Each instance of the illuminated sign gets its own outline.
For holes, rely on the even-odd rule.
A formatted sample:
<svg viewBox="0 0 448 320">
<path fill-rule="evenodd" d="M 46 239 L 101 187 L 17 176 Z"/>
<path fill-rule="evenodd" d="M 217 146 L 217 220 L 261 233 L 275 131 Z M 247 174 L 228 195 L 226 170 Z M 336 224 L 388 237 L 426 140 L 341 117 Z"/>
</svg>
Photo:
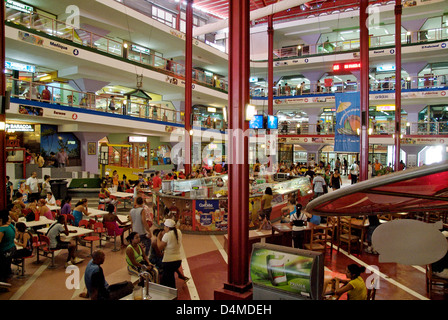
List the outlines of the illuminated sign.
<svg viewBox="0 0 448 320">
<path fill-rule="evenodd" d="M 34 125 L 32 124 L 16 124 L 6 123 L 6 127 L 5 125 L 6 132 L 12 132 L 10 133 L 17 132 L 34 132 L 35 130 Z"/>
<path fill-rule="evenodd" d="M 395 111 L 395 105 L 378 105 L 380 106 L 376 106 L 376 110 L 379 111 Z"/>
<path fill-rule="evenodd" d="M 35 73 L 35 66 L 31 65 L 28 65 L 20 63 L 15 62 L 5 61 L 5 68 L 11 70 L 23 71 L 33 73 Z"/>
<path fill-rule="evenodd" d="M 129 136 L 129 142 L 132 143 L 147 143 L 147 137 L 137 136 Z"/>
<path fill-rule="evenodd" d="M 337 72 L 346 71 L 357 70 L 361 68 L 361 63 L 359 62 L 353 62 L 353 63 L 335 64 L 333 66 L 333 71 Z"/>
<path fill-rule="evenodd" d="M 5 5 L 7 8 L 11 8 L 22 12 L 28 13 L 32 13 L 34 10 L 34 8 L 33 7 L 16 1 L 10 0 L 5 0 Z"/>
<path fill-rule="evenodd" d="M 395 65 L 384 65 L 382 66 L 378 66 L 377 69 L 378 72 L 391 71 L 395 71 Z"/>
<path fill-rule="evenodd" d="M 150 49 L 145 48 L 137 45 L 132 44 L 131 46 L 131 50 L 135 52 L 137 52 L 147 54 L 149 55 L 150 53 Z"/>
</svg>

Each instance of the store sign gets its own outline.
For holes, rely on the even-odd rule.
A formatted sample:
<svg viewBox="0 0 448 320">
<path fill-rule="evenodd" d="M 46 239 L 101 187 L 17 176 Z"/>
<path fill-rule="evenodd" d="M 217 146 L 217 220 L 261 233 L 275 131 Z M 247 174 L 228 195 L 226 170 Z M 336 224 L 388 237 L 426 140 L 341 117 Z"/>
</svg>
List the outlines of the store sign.
<svg viewBox="0 0 448 320">
<path fill-rule="evenodd" d="M 395 111 L 395 105 L 379 105 L 377 106 L 376 107 L 376 111 Z"/>
<path fill-rule="evenodd" d="M 5 126 L 6 132 L 14 133 L 12 132 L 34 132 L 35 130 L 35 128 L 33 124 L 16 124 L 6 123 L 6 128 Z"/>
<path fill-rule="evenodd" d="M 149 55 L 150 53 L 150 49 L 145 48 L 137 45 L 132 44 L 131 46 L 131 50 L 135 52 L 147 54 Z"/>
<path fill-rule="evenodd" d="M 22 12 L 29 13 L 35 12 L 33 7 L 16 1 L 10 0 L 5 0 L 5 6 L 8 8 L 14 9 Z"/>
<path fill-rule="evenodd" d="M 132 143 L 147 143 L 147 137 L 137 136 L 129 136 L 129 142 Z"/>
<path fill-rule="evenodd" d="M 353 63 L 335 64 L 333 66 L 333 71 L 338 72 L 345 71 L 358 70 L 361 68 L 361 64 L 360 62 L 357 62 Z"/>
<path fill-rule="evenodd" d="M 24 64 L 15 62 L 6 61 L 5 64 L 5 68 L 11 70 L 23 71 L 33 73 L 35 73 L 35 66 L 31 65 Z"/>
</svg>

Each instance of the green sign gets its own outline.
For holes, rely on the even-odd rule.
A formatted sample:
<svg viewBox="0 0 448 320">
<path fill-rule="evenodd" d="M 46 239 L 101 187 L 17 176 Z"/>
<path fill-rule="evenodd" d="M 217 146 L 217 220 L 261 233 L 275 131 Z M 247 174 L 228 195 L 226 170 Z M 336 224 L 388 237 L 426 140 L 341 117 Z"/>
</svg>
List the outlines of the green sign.
<svg viewBox="0 0 448 320">
<path fill-rule="evenodd" d="M 19 11 L 27 13 L 31 13 L 34 12 L 34 8 L 33 7 L 16 1 L 10 0 L 5 0 L 5 5 L 7 8 L 11 8 Z"/>
</svg>

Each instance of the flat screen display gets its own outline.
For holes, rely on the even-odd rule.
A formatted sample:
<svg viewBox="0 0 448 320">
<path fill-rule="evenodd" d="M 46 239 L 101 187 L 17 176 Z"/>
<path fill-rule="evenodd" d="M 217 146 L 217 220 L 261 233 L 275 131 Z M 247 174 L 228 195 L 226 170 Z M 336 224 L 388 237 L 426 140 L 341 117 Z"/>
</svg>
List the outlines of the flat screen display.
<svg viewBox="0 0 448 320">
<path fill-rule="evenodd" d="M 252 119 L 249 123 L 249 128 L 252 129 L 263 129 L 263 125 L 264 119 L 263 115 L 254 115 Z"/>
<path fill-rule="evenodd" d="M 278 129 L 278 116 L 268 115 L 267 122 L 267 129 Z"/>
</svg>

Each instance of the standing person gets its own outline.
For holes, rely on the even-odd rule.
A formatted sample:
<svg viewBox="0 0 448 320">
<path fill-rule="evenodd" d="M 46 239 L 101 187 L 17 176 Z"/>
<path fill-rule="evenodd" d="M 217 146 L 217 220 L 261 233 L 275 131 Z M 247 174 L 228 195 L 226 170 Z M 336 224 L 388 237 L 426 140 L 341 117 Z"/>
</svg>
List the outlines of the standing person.
<svg viewBox="0 0 448 320">
<path fill-rule="evenodd" d="M 142 197 L 137 197 L 135 201 L 134 208 L 130 210 L 131 227 L 133 232 L 137 232 L 145 248 L 145 254 L 148 256 L 151 245 L 151 232 L 147 222 L 147 218 L 143 207 L 144 202 Z"/>
<path fill-rule="evenodd" d="M 379 174 L 379 171 L 383 169 L 383 165 L 380 163 L 379 163 L 378 159 L 375 159 L 373 166 L 373 176 L 375 176 Z"/>
<path fill-rule="evenodd" d="M 316 176 L 313 180 L 312 182 L 313 184 L 313 190 L 316 198 L 324 194 L 324 187 L 326 184 L 325 180 L 322 176 L 322 173 L 319 171 Z"/>
<path fill-rule="evenodd" d="M 41 168 L 44 166 L 45 162 L 45 160 L 40 153 L 37 153 L 36 158 L 37 161 L 36 161 L 40 169 Z"/>
<path fill-rule="evenodd" d="M 156 171 L 155 175 L 152 182 L 152 186 L 154 190 L 157 190 L 161 188 L 162 184 L 162 180 L 160 176 L 160 171 Z"/>
<path fill-rule="evenodd" d="M 346 158 L 344 158 L 343 163 L 343 174 L 346 175 L 347 175 L 348 167 L 348 162 Z"/>
<path fill-rule="evenodd" d="M 14 226 L 11 222 L 8 210 L 1 210 L 0 213 L 0 282 L 5 282 L 10 279 L 12 274 L 11 269 L 12 258 L 16 250 L 16 247 L 14 242 L 15 236 L 16 231 Z"/>
<path fill-rule="evenodd" d="M 61 148 L 59 152 L 56 155 L 57 160 L 59 169 L 60 168 L 63 168 L 67 166 L 69 161 L 67 153 L 66 153 L 64 148 Z"/>
<path fill-rule="evenodd" d="M 42 90 L 41 95 L 41 99 L 45 101 L 46 102 L 50 102 L 51 100 L 51 95 L 52 97 L 50 90 L 49 92 L 48 86 L 44 86 L 46 87 Z"/>
<path fill-rule="evenodd" d="M 91 300 L 118 300 L 132 293 L 133 289 L 133 285 L 130 281 L 126 281 L 110 285 L 106 281 L 103 270 L 101 266 L 105 260 L 105 254 L 102 250 L 98 250 L 92 253 L 92 258 L 87 265 L 84 278 L 87 291 L 87 295 L 84 297 L 90 297 Z"/>
<path fill-rule="evenodd" d="M 23 199 L 22 199 L 25 204 L 29 203 L 28 202 L 29 196 L 29 191 L 26 186 L 26 182 L 21 182 L 19 187 L 18 192 L 19 192 L 23 195 Z"/>
<path fill-rule="evenodd" d="M 182 246 L 182 235 L 181 231 L 176 228 L 175 221 L 171 219 L 166 219 L 164 223 L 164 231 L 160 233 L 157 239 L 157 243 L 159 250 L 164 251 L 163 260 L 162 258 L 163 274 L 161 284 L 172 288 L 176 288 L 175 274 L 181 266 L 182 260 L 181 252 Z"/>
<path fill-rule="evenodd" d="M 14 195 L 13 188 L 13 184 L 10 180 L 10 177 L 8 176 L 6 176 L 6 197 L 7 205 L 8 205 L 12 204 L 13 200 L 13 193 Z"/>
<path fill-rule="evenodd" d="M 259 219 L 260 225 L 258 229 L 259 232 L 263 227 L 270 224 L 270 215 L 272 211 L 272 203 L 273 195 L 272 190 L 269 186 L 265 189 L 265 193 L 263 196 L 261 200 L 261 211 L 259 215 Z"/>
<path fill-rule="evenodd" d="M 31 202 L 34 200 L 38 200 L 40 195 L 39 185 L 37 177 L 37 174 L 34 170 L 31 175 L 26 181 L 26 187 L 29 192 L 29 196 L 28 201 Z"/>
<path fill-rule="evenodd" d="M 330 179 L 330 187 L 332 187 L 333 191 L 339 189 L 341 189 L 340 188 L 342 184 L 342 179 L 340 174 L 339 173 L 339 169 L 335 169 L 335 170 Z"/>
<path fill-rule="evenodd" d="M 298 248 L 303 249 L 304 235 L 305 237 L 304 231 L 307 225 L 307 222 L 308 218 L 311 218 L 311 215 L 301 211 L 302 209 L 302 205 L 297 203 L 295 212 L 290 216 L 290 224 L 292 228 L 292 236 L 293 244 L 294 248 Z"/>
<path fill-rule="evenodd" d="M 41 196 L 45 197 L 47 194 L 52 192 L 51 186 L 50 182 L 51 178 L 49 175 L 44 175 L 44 181 L 42 183 L 42 187 Z"/>
<path fill-rule="evenodd" d="M 356 160 L 355 160 L 350 168 L 351 182 L 351 184 L 353 184 L 357 183 L 358 179 L 359 171 L 359 167 Z"/>
<path fill-rule="evenodd" d="M 77 264 L 84 260 L 75 256 L 76 244 L 69 241 L 61 241 L 59 237 L 61 233 L 65 234 L 67 237 L 71 233 L 75 233 L 78 231 L 74 230 L 70 231 L 67 226 L 65 215 L 61 214 L 58 217 L 56 222 L 51 225 L 46 234 L 50 241 L 50 250 L 67 249 L 68 253 L 66 262 L 65 266 Z"/>
<path fill-rule="evenodd" d="M 366 246 L 368 247 L 364 250 L 368 253 L 378 254 L 372 245 L 372 235 L 375 230 L 380 224 L 380 223 L 379 219 L 377 215 L 368 215 L 369 224 L 366 238 L 368 246 Z"/>
</svg>

